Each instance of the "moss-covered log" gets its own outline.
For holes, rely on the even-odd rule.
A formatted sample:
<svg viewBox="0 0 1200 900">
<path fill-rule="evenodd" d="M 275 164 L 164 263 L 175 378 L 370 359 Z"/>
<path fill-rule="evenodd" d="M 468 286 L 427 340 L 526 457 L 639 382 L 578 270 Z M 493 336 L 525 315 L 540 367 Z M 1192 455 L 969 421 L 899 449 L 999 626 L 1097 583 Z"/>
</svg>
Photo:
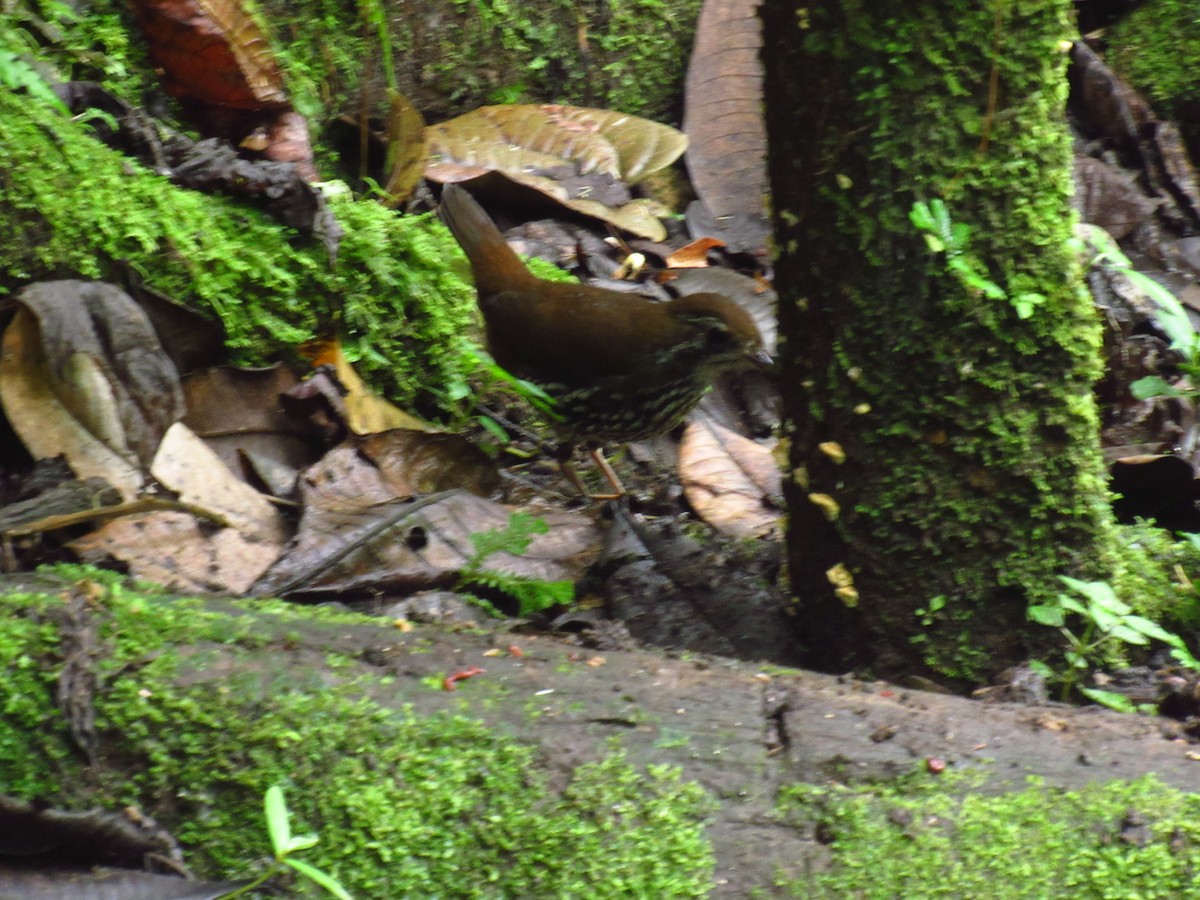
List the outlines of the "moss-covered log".
<svg viewBox="0 0 1200 900">
<path fill-rule="evenodd" d="M 1071 251 L 1070 146 L 1063 113 L 1066 94 L 1064 40 L 1070 38 L 1070 4 L 1062 0 L 982 5 L 956 0 L 916 5 L 898 2 L 815 3 L 800 9 L 785 0 L 766 0 L 763 7 L 770 166 L 779 242 L 787 413 L 791 424 L 790 569 L 815 665 L 836 667 L 871 661 L 886 672 L 931 670 L 945 676 L 976 679 L 1031 652 L 1026 605 L 1057 592 L 1059 573 L 1110 580 L 1118 567 L 1091 387 L 1099 372 L 1099 326 Z M 955 226 L 936 253 L 909 217 L 915 203 L 943 201 Z"/>
<path fill-rule="evenodd" d="M 222 322 L 228 334 L 228 348 L 244 361 L 255 363 L 295 354 L 300 344 L 337 330 L 350 356 L 380 391 L 405 404 L 433 396 L 430 391 L 463 382 L 469 363 L 456 348 L 475 320 L 473 289 L 446 264 L 462 257 L 450 234 L 428 216 L 403 218 L 369 200 L 335 202 L 333 211 L 346 232 L 333 266 L 322 244 L 302 237 L 248 204 L 180 188 L 100 143 L 87 129 L 42 102 L 8 92 L 0 93 L 0 223 L 10 239 L 0 243 L 0 297 L 38 279 L 69 277 L 122 281 L 131 269 L 152 288 Z"/>
</svg>

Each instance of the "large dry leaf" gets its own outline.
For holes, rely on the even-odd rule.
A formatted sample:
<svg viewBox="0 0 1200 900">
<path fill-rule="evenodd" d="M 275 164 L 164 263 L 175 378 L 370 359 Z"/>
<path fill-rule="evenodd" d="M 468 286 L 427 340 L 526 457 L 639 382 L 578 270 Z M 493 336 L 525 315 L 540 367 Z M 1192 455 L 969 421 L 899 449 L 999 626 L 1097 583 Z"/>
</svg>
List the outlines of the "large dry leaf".
<svg viewBox="0 0 1200 900">
<path fill-rule="evenodd" d="M 782 488 L 782 478 L 769 448 L 748 439 L 703 416 L 695 416 L 685 430 L 679 449 L 679 465 L 685 496 L 696 513 L 720 532 L 742 538 L 756 538 L 779 532 L 782 516 L 778 506 Z"/>
<path fill-rule="evenodd" d="M 209 512 L 211 518 L 229 523 L 217 528 L 187 512 L 165 511 L 119 518 L 68 545 L 85 561 L 102 563 L 111 557 L 122 561 L 133 575 L 180 591 L 242 593 L 276 560 L 287 538 L 287 529 L 278 511 L 263 496 L 239 480 L 187 427 L 179 423 L 166 434 L 151 470 L 158 480 L 178 495 L 182 502 Z"/>
<path fill-rule="evenodd" d="M 608 110 L 552 105 L 503 105 L 483 107 L 428 129 L 431 154 L 443 161 L 452 161 L 492 169 L 516 172 L 554 168 L 570 162 L 581 174 L 597 171 L 631 183 L 673 163 L 687 147 L 687 138 L 678 130 L 642 118 Z"/>
<path fill-rule="evenodd" d="M 767 189 L 765 122 L 762 113 L 761 24 L 756 14 L 760 0 L 706 0 L 701 11 L 686 81 L 684 129 L 690 141 L 686 162 L 695 190 L 714 216 L 748 215 L 757 217 L 764 214 Z"/>
<path fill-rule="evenodd" d="M 632 234 L 656 241 L 665 240 L 667 230 L 658 219 L 668 211 L 654 201 L 640 198 L 615 207 L 583 196 L 583 184 L 569 192 L 555 177 L 590 175 L 631 183 L 674 162 L 687 146 L 686 137 L 675 129 L 637 117 L 605 110 L 549 105 L 486 106 L 452 120 L 428 128 L 430 160 L 424 175 L 439 182 L 461 182 L 495 172 L 542 193 L 578 213 L 598 219 Z"/>
<path fill-rule="evenodd" d="M 422 177 L 428 157 L 428 141 L 424 117 L 403 94 L 393 91 L 391 95 L 391 107 L 387 123 L 387 139 L 388 145 L 385 169 L 387 180 L 385 187 L 385 206 L 395 207 L 409 198 Z"/>
<path fill-rule="evenodd" d="M 177 424 L 168 431 L 150 470 L 158 482 L 176 494 L 179 500 L 218 514 L 249 539 L 279 547 L 287 538 L 287 529 L 278 509 L 260 493 L 236 477 L 212 450 L 183 424 Z"/>
<path fill-rule="evenodd" d="M 68 546 L 85 562 L 104 565 L 115 559 L 122 561 L 134 577 L 159 584 L 169 589 L 186 593 L 245 593 L 257 578 L 277 558 L 279 547 L 250 539 L 231 528 L 214 529 L 188 513 L 164 511 L 113 520 L 100 529 L 73 541 Z"/>
<path fill-rule="evenodd" d="M 305 511 L 299 533 L 287 552 L 253 588 L 255 594 L 342 593 L 391 589 L 407 591 L 451 586 L 473 551 L 470 534 L 507 526 L 513 509 L 459 490 L 404 500 L 372 467 L 356 464 L 349 449 L 332 453 L 301 477 Z M 599 540 L 593 522 L 573 512 L 547 512 L 541 516 L 550 527 L 547 534 L 536 535 L 523 556 L 500 554 L 487 560 L 486 568 L 544 580 L 575 580 L 590 561 Z"/>
<path fill-rule="evenodd" d="M 34 458 L 48 458 L 63 454 L 79 478 L 102 477 L 118 489 L 126 500 L 136 496 L 142 482 L 142 470 L 152 460 L 164 432 L 183 414 L 182 394 L 173 365 L 165 355 L 144 311 L 120 289 L 99 282 L 63 281 L 31 285 L 18 294 L 19 309 L 4 334 L 0 359 L 0 400 L 8 420 Z"/>
<path fill-rule="evenodd" d="M 175 96 L 221 107 L 250 110 L 286 106 L 288 102 L 281 75 L 268 41 L 244 4 L 234 0 L 133 0 L 134 11 L 148 42 L 151 56 L 163 71 L 166 88 Z"/>
</svg>

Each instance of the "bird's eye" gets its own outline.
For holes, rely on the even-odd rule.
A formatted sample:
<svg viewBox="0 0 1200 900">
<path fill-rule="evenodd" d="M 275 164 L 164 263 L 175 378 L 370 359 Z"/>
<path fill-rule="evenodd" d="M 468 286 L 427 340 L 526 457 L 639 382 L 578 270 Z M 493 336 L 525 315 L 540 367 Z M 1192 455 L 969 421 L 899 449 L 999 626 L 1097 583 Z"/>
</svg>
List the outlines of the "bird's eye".
<svg viewBox="0 0 1200 900">
<path fill-rule="evenodd" d="M 721 322 L 714 322 L 707 327 L 705 334 L 706 344 L 712 348 L 718 348 L 728 346 L 732 343 L 732 337 L 726 325 Z"/>
</svg>

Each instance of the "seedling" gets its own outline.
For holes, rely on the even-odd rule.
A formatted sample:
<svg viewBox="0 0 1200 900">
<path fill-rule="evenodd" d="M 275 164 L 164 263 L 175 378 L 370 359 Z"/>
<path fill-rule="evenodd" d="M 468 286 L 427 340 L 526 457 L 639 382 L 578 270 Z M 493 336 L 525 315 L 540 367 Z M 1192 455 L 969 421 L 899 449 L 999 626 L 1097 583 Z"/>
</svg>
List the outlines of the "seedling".
<svg viewBox="0 0 1200 900">
<path fill-rule="evenodd" d="M 318 842 L 318 836 L 314 834 L 293 836 L 290 829 L 289 815 L 282 789 L 277 786 L 270 786 L 264 797 L 264 810 L 274 858 L 273 864 L 256 879 L 232 892 L 222 895 L 218 900 L 231 900 L 249 893 L 279 873 L 286 866 L 323 888 L 331 895 L 342 900 L 352 900 L 351 896 L 334 877 L 307 863 L 291 858 L 292 853 L 310 848 Z"/>
</svg>

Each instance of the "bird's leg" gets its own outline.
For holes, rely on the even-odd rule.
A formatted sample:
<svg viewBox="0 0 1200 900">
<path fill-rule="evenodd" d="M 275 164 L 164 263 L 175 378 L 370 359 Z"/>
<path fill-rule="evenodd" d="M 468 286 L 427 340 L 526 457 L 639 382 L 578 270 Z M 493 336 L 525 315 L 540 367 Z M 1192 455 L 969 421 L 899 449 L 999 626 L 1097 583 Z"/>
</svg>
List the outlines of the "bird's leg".
<svg viewBox="0 0 1200 900">
<path fill-rule="evenodd" d="M 615 471 L 605 458 L 600 448 L 591 448 L 590 454 L 594 462 L 608 481 L 615 491 L 614 495 L 601 497 L 593 494 L 593 499 L 618 499 L 626 494 L 626 490 Z"/>
<path fill-rule="evenodd" d="M 591 448 L 590 454 L 594 462 L 614 490 L 612 494 L 596 494 L 591 492 L 583 482 L 571 461 L 573 447 L 568 444 L 560 447 L 557 455 L 560 469 L 582 496 L 590 500 L 616 500 L 624 496 L 627 492 L 616 473 L 604 457 L 599 448 Z"/>
</svg>

